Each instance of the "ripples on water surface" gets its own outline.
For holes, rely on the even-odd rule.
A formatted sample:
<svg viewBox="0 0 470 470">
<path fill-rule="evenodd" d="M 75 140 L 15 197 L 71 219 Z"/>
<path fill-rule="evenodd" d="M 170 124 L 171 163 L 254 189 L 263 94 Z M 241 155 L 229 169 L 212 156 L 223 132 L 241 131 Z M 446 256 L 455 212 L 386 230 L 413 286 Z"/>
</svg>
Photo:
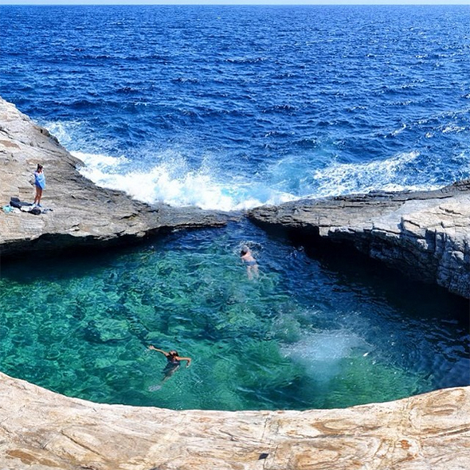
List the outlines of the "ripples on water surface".
<svg viewBox="0 0 470 470">
<path fill-rule="evenodd" d="M 230 210 L 299 198 L 380 189 L 436 187 L 468 176 L 470 120 L 469 11 L 465 6 L 379 7 L 351 6 L 286 7 L 0 6 L 0 94 L 60 138 L 60 142 L 84 161 L 81 172 L 97 183 L 126 191 L 140 200 Z M 3 266 L 0 282 L 0 366 L 3 371 L 60 392 L 97 401 L 182 408 L 234 409 L 335 407 L 398 398 L 442 387 L 469 384 L 468 305 L 433 289 L 400 282 L 381 268 L 361 268 L 362 261 L 322 257 L 321 250 L 309 259 L 303 251 L 246 224 L 233 225 L 227 229 L 174 234 L 140 249 L 70 260 Z M 193 366 L 180 370 L 157 391 L 165 358 L 145 348 L 150 343 L 194 357 Z M 252 240 L 263 271 L 258 282 L 249 282 L 238 260 L 239 245 Z"/>
<path fill-rule="evenodd" d="M 434 289 L 400 281 L 381 267 L 362 267 L 359 260 L 317 254 L 318 260 L 307 256 L 303 249 L 246 224 L 231 224 L 228 228 L 172 234 L 144 247 L 87 258 L 74 258 L 67 264 L 49 261 L 39 270 L 39 263 L 4 265 L 0 281 L 1 355 L 2 371 L 65 394 L 101 402 L 159 406 L 180 409 L 294 409 L 339 407 L 395 399 L 443 387 L 470 384 L 467 303 Z M 166 358 L 145 348 L 150 344 L 168 350 L 172 348 L 194 359 L 190 368 L 181 368 L 158 390 Z M 258 281 L 249 281 L 238 257 L 239 247 L 250 242 L 262 268 Z"/>
<path fill-rule="evenodd" d="M 0 94 L 52 131 L 68 149 L 85 162 L 83 173 L 99 184 L 127 191 L 138 199 L 229 210 L 305 197 L 384 189 L 437 187 L 469 176 L 470 96 L 469 32 L 470 10 L 465 6 L 355 6 L 266 7 L 224 6 L 161 6 L 1 7 L 2 57 L 0 64 Z"/>
</svg>

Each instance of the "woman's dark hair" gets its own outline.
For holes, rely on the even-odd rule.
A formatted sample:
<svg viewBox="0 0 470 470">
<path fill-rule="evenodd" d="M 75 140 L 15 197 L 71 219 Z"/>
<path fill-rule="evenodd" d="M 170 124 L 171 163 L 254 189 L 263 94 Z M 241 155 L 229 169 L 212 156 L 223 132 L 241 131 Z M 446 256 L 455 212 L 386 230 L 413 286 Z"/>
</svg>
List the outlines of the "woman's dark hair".
<svg viewBox="0 0 470 470">
<path fill-rule="evenodd" d="M 247 246 L 243 246 L 241 250 L 241 254 L 242 256 L 248 253 L 249 252 L 249 248 Z"/>
<path fill-rule="evenodd" d="M 40 170 L 41 169 L 42 171 L 43 167 L 41 164 L 38 164 L 37 166 L 37 170 Z"/>
<path fill-rule="evenodd" d="M 177 351 L 175 350 L 171 350 L 173 351 L 169 351 L 169 354 L 172 356 L 177 356 L 179 355 Z"/>
</svg>

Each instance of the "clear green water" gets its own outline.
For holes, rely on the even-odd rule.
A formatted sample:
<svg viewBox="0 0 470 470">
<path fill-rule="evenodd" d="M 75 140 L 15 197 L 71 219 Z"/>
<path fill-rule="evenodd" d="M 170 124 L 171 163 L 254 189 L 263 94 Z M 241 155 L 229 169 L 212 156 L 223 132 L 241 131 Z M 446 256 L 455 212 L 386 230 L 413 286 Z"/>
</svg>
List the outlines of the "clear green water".
<svg viewBox="0 0 470 470">
<path fill-rule="evenodd" d="M 100 402 L 166 407 L 176 409 L 295 409 L 340 407 L 395 399 L 443 387 L 470 384 L 470 368 L 468 303 L 430 287 L 411 283 L 373 265 L 362 265 L 362 258 L 326 255 L 320 251 L 309 257 L 302 248 L 244 222 L 220 229 L 176 233 L 137 248 L 74 258 L 3 264 L 0 282 L 0 370 L 61 393 Z M 149 343 L 167 350 L 173 348 L 194 360 L 190 368 L 182 367 L 158 389 L 166 361 L 162 355 L 147 349 Z M 242 244 L 250 243 L 260 263 L 260 278 L 250 282 L 237 255 Z"/>
</svg>

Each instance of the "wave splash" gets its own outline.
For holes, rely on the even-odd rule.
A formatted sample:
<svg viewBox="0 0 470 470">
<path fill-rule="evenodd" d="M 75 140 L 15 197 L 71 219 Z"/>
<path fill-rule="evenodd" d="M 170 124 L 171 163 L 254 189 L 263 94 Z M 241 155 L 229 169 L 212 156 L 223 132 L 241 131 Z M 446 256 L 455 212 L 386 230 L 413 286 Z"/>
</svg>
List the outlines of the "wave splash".
<svg viewBox="0 0 470 470">
<path fill-rule="evenodd" d="M 409 169 L 414 166 L 420 154 L 414 150 L 409 152 L 396 155 L 388 159 L 359 164 L 347 164 L 333 163 L 323 169 L 316 170 L 313 175 L 313 179 L 316 184 L 318 193 L 323 197 L 330 196 L 336 196 L 341 194 L 366 193 L 379 190 L 384 191 L 421 190 L 437 189 L 439 185 L 434 183 L 430 180 L 425 184 L 409 184 L 407 180 L 407 175 Z"/>
<path fill-rule="evenodd" d="M 362 193 L 376 190 L 393 191 L 408 189 L 434 189 L 438 185 L 403 185 L 403 175 L 420 154 L 413 152 L 397 155 L 390 159 L 361 164 L 340 164 L 334 162 L 321 169 L 310 169 L 304 168 L 301 177 L 298 172 L 290 177 L 302 179 L 302 195 L 290 188 L 300 186 L 287 179 L 280 181 L 279 174 L 279 166 L 284 167 L 286 177 L 292 171 L 287 168 L 289 161 L 281 162 L 274 172 L 269 168 L 261 181 L 251 181 L 248 176 L 221 175 L 221 170 L 209 165 L 202 164 L 199 169 L 191 169 L 185 159 L 179 155 L 166 156 L 161 162 L 150 168 L 134 168 L 128 158 L 78 152 L 71 153 L 85 164 L 79 168 L 80 173 L 99 186 L 123 191 L 138 200 L 151 204 L 162 202 L 176 207 L 195 206 L 208 210 L 236 211 L 249 209 L 263 205 L 276 205 L 297 199 L 336 196 L 342 194 Z"/>
<path fill-rule="evenodd" d="M 85 164 L 79 170 L 81 174 L 100 186 L 123 191 L 138 200 L 151 204 L 162 202 L 176 207 L 189 206 L 195 206 L 208 210 L 214 209 L 228 212 L 247 209 L 266 204 L 277 205 L 297 198 L 293 195 L 271 189 L 263 184 L 251 182 L 247 179 L 233 178 L 229 181 L 222 181 L 207 168 L 203 166 L 197 170 L 188 169 L 186 162 L 180 158 L 173 158 L 169 161 L 154 166 L 148 169 L 132 169 L 126 172 L 119 172 L 119 167 L 128 161 L 125 157 L 116 157 L 78 152 L 71 153 Z"/>
<path fill-rule="evenodd" d="M 45 125 L 64 146 L 73 149 L 71 153 L 83 163 L 78 168 L 81 174 L 99 186 L 123 191 L 136 199 L 149 204 L 164 203 L 177 207 L 194 206 L 209 210 L 234 211 L 245 210 L 264 205 L 275 205 L 303 198 L 318 198 L 382 190 L 389 191 L 435 189 L 443 184 L 437 178 L 439 172 L 432 172 L 424 180 L 416 177 L 421 164 L 419 151 L 400 153 L 385 159 L 354 163 L 339 163 L 334 155 L 316 157 L 304 154 L 287 155 L 261 168 L 249 172 L 242 168 L 226 171 L 223 156 L 208 156 L 195 166 L 180 150 L 170 149 L 157 153 L 147 147 L 143 156 L 140 151 L 135 149 L 135 154 L 112 156 L 113 151 L 108 149 L 107 143 L 93 141 L 93 134 L 81 122 L 52 122 Z M 101 148 L 100 153 L 95 153 L 95 148 Z"/>
</svg>

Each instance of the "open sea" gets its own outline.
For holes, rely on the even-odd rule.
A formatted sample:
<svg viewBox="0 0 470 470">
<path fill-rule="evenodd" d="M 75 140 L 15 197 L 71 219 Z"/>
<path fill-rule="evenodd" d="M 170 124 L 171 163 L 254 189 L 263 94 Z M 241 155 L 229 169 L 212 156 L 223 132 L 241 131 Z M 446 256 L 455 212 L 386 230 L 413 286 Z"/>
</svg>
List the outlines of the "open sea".
<svg viewBox="0 0 470 470">
<path fill-rule="evenodd" d="M 0 95 L 53 133 L 82 163 L 79 171 L 98 185 L 121 190 L 142 201 L 232 211 L 293 200 L 376 190 L 432 189 L 470 176 L 470 6 L 0 6 Z M 470 384 L 469 304 L 436 288 L 405 281 L 396 274 L 353 254 L 330 254 L 261 230 L 242 220 L 223 229 L 171 234 L 140 247 L 85 258 L 50 261 L 41 273 L 30 263 L 3 263 L 0 280 L 0 370 L 65 394 L 103 402 L 176 408 L 235 409 L 331 408 L 395 399 L 440 388 Z M 161 385 L 165 357 L 146 348 L 149 344 L 193 358 L 190 369 L 182 368 Z M 249 281 L 238 257 L 240 246 L 250 244 L 260 264 L 260 279 Z"/>
</svg>

